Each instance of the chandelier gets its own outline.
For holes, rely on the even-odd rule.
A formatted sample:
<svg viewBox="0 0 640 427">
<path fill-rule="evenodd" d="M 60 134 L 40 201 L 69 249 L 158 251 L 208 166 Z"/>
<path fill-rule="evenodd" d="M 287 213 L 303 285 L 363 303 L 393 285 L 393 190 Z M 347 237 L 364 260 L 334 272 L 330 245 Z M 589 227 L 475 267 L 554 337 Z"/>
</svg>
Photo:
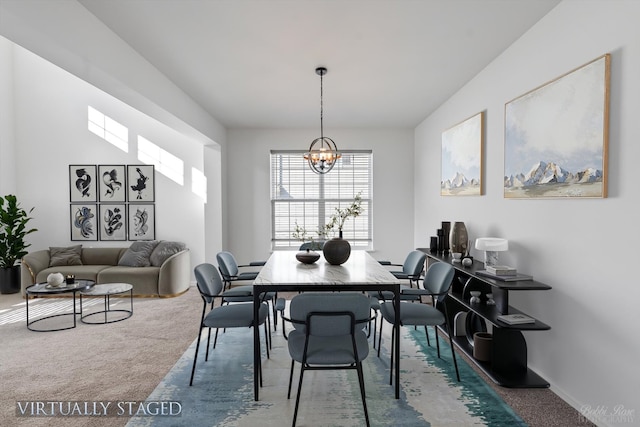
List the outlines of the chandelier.
<svg viewBox="0 0 640 427">
<path fill-rule="evenodd" d="M 312 141 L 311 145 L 308 152 L 304 154 L 304 159 L 306 159 L 313 172 L 320 174 L 326 174 L 332 169 L 339 158 L 341 158 L 341 154 L 337 149 L 335 142 L 330 138 L 324 136 L 323 131 L 323 76 L 327 73 L 327 69 L 323 67 L 318 67 L 315 71 L 320 77 L 320 124 L 321 136 Z"/>
</svg>

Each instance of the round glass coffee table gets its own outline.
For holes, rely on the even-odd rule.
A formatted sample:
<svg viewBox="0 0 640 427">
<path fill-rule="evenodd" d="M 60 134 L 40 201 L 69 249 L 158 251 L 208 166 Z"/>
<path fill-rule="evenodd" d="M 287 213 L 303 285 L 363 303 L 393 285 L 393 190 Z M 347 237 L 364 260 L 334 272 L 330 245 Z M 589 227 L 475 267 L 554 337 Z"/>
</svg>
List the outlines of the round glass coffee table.
<svg viewBox="0 0 640 427">
<path fill-rule="evenodd" d="M 105 284 L 100 284 L 84 290 L 80 292 L 80 304 L 81 322 L 88 324 L 103 324 L 112 323 L 124 320 L 132 316 L 133 312 L 133 300 L 132 296 L 133 285 L 126 283 L 109 283 Z M 104 309 L 87 313 L 83 306 L 83 299 L 89 297 L 104 297 Z M 129 309 L 114 309 L 111 305 L 111 297 L 115 295 L 120 295 L 128 293 L 129 302 Z M 98 318 L 100 320 L 93 320 Z"/>
<path fill-rule="evenodd" d="M 75 328 L 76 326 L 76 315 L 82 313 L 82 306 L 79 313 L 76 309 L 76 294 L 81 291 L 90 289 L 96 284 L 93 280 L 76 279 L 73 283 L 54 287 L 45 282 L 33 285 L 26 288 L 26 307 L 27 329 L 38 332 L 47 332 L 58 331 Z M 51 296 L 64 294 L 67 293 L 72 293 L 73 297 L 73 311 L 48 315 L 31 320 L 29 310 L 29 300 L 35 296 Z M 70 326 L 60 327 L 55 326 L 48 329 L 37 329 L 31 326 L 37 323 L 48 319 L 59 318 L 57 317 L 72 316 L 73 322 Z M 57 322 L 51 321 L 55 324 Z"/>
</svg>

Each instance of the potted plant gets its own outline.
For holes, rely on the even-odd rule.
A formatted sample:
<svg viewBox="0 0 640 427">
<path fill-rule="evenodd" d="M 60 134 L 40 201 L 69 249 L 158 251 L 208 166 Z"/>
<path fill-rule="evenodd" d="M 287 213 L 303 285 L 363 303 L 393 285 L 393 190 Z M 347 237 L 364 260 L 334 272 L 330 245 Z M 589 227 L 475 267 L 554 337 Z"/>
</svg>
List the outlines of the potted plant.
<svg viewBox="0 0 640 427">
<path fill-rule="evenodd" d="M 359 192 L 349 207 L 343 209 L 335 208 L 335 211 L 331 218 L 330 222 L 325 225 L 324 233 L 327 233 L 335 228 L 338 228 L 338 237 L 325 242 L 323 249 L 323 253 L 326 261 L 333 265 L 340 265 L 347 261 L 350 255 L 351 249 L 349 242 L 343 239 L 343 228 L 347 219 L 358 216 L 362 213 L 363 209 L 361 205 L 362 200 Z"/>
<path fill-rule="evenodd" d="M 25 236 L 38 230 L 34 228 L 27 229 L 28 222 L 32 219 L 29 215 L 33 210 L 32 207 L 28 212 L 21 208 L 15 195 L 8 195 L 4 197 L 0 197 L 0 293 L 4 294 L 20 292 L 20 265 L 17 263 L 28 253 L 26 250 L 30 245 L 25 242 Z"/>
<path fill-rule="evenodd" d="M 341 209 L 337 207 L 330 218 L 330 221 L 322 227 L 316 232 L 323 242 L 314 240 L 313 236 L 310 236 L 304 227 L 299 226 L 296 221 L 295 227 L 292 237 L 305 243 L 309 243 L 305 247 L 306 251 L 313 250 L 318 250 L 322 249 L 326 261 L 333 265 L 340 265 L 347 261 L 350 255 L 351 248 L 349 242 L 343 239 L 343 228 L 347 219 L 359 216 L 363 211 L 361 193 L 358 193 L 349 207 Z M 332 239 L 327 241 L 327 237 L 331 231 L 338 228 L 338 237 Z"/>
<path fill-rule="evenodd" d="M 355 197 L 353 203 L 348 207 L 343 209 L 335 208 L 335 211 L 331 218 L 330 222 L 326 224 L 324 232 L 325 234 L 337 227 L 339 234 L 339 238 L 342 238 L 342 233 L 344 225 L 347 219 L 358 216 L 362 213 L 363 209 L 361 205 L 362 200 L 361 197 L 361 193 L 358 193 Z"/>
</svg>

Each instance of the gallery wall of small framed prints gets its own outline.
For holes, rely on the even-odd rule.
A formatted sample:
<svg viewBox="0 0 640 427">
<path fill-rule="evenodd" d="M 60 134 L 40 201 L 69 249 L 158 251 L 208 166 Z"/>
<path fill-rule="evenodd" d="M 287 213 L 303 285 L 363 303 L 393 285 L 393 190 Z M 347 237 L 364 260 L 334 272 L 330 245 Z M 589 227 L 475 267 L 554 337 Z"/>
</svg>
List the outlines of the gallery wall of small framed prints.
<svg viewBox="0 0 640 427">
<path fill-rule="evenodd" d="M 69 165 L 70 213 L 71 241 L 99 241 L 155 240 L 155 176 L 154 165 Z"/>
</svg>

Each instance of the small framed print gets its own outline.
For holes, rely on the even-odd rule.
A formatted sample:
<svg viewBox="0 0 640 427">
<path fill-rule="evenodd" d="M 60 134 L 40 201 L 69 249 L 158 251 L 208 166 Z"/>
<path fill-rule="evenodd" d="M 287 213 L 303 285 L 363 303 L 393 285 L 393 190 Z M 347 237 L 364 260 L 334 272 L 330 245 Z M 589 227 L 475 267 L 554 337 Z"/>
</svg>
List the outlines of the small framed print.
<svg viewBox="0 0 640 427">
<path fill-rule="evenodd" d="M 128 236 L 130 241 L 139 240 L 155 240 L 155 204 L 141 204 L 129 203 L 128 208 L 127 222 L 128 224 Z"/>
<path fill-rule="evenodd" d="M 97 190 L 96 165 L 69 165 L 69 176 L 70 202 L 74 203 L 76 202 L 80 203 L 95 202 L 97 201 Z"/>
<path fill-rule="evenodd" d="M 127 232 L 126 223 L 126 213 L 125 204 L 99 204 L 100 220 L 100 231 L 99 236 L 101 241 L 125 241 Z"/>
<path fill-rule="evenodd" d="M 155 184 L 154 165 L 127 165 L 127 179 L 128 201 L 133 203 L 142 202 L 155 202 Z"/>
<path fill-rule="evenodd" d="M 70 218 L 71 240 L 74 241 L 97 241 L 97 205 L 95 204 L 70 204 Z"/>
<path fill-rule="evenodd" d="M 103 203 L 110 203 L 125 202 L 126 198 L 126 174 L 124 165 L 98 165 L 99 189 L 99 201 Z"/>
</svg>

